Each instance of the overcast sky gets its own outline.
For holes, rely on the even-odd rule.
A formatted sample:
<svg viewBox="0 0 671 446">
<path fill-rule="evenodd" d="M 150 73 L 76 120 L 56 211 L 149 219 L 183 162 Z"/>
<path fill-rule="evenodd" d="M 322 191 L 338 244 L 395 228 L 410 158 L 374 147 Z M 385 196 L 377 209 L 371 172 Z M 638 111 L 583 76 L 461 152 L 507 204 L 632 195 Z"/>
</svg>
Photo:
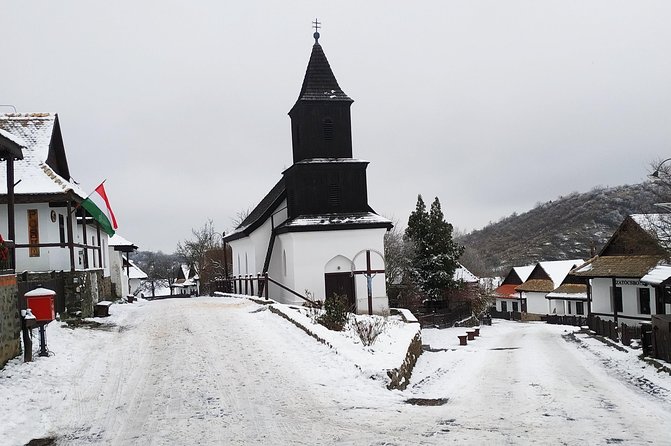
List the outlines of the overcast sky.
<svg viewBox="0 0 671 446">
<path fill-rule="evenodd" d="M 298 96 L 313 42 L 311 22 L 316 16 L 323 23 L 321 43 L 342 89 L 355 101 L 352 107 L 354 157 L 372 161 L 368 168 L 369 203 L 378 213 L 405 224 L 420 192 L 428 202 L 438 195 L 447 219 L 462 230 L 476 229 L 505 216 L 572 192 L 644 181 L 650 161 L 671 156 L 671 11 L 669 1 L 384 1 L 114 1 L 4 1 L 0 18 L 0 104 L 12 104 L 21 112 L 58 112 L 72 176 L 90 191 L 104 178 L 123 235 L 145 249 L 172 252 L 177 243 L 210 218 L 221 232 L 232 230 L 231 216 L 258 203 L 292 162 L 289 111 Z"/>
</svg>

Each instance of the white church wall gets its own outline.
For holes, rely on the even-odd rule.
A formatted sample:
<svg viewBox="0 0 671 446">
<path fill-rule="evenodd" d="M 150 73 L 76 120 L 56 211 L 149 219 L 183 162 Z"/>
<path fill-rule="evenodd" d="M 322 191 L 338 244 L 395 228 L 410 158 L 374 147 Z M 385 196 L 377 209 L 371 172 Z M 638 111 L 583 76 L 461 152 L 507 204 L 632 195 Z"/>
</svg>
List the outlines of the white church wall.
<svg viewBox="0 0 671 446">
<path fill-rule="evenodd" d="M 383 238 L 386 231 L 384 228 L 368 229 L 300 232 L 281 234 L 278 238 L 279 265 L 282 266 L 283 257 L 286 252 L 287 264 L 286 285 L 302 295 L 307 289 L 317 300 L 325 300 L 325 281 L 324 274 L 328 272 L 351 271 L 351 261 L 360 251 L 368 249 L 384 253 Z M 373 311 L 377 313 L 388 311 L 388 304 L 384 274 L 377 274 L 372 280 Z M 368 312 L 367 286 L 365 277 L 358 274 L 355 278 L 355 290 L 358 313 Z M 276 298 L 284 303 L 293 304 L 303 304 L 301 299 L 284 291 Z M 373 252 L 371 263 L 372 269 L 383 269 L 382 259 Z M 356 268 L 365 269 L 365 252 L 357 257 Z M 327 271 L 327 264 L 329 269 L 335 268 L 335 271 Z M 339 265 L 342 270 L 336 270 Z M 282 272 L 280 267 L 277 272 Z"/>
</svg>

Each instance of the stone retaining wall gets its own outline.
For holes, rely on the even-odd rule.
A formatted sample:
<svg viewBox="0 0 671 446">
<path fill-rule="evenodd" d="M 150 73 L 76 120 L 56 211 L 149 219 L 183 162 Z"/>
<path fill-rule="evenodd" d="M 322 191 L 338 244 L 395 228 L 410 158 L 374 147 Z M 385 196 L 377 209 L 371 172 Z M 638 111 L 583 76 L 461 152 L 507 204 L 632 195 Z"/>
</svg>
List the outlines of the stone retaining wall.
<svg viewBox="0 0 671 446">
<path fill-rule="evenodd" d="M 389 370 L 387 373 L 390 379 L 390 383 L 386 387 L 392 391 L 393 389 L 404 390 L 409 383 L 411 375 L 417 360 L 423 351 L 422 347 L 421 332 L 418 330 L 408 348 L 405 359 L 400 367 Z"/>
<path fill-rule="evenodd" d="M 21 350 L 20 337 L 20 319 L 17 307 L 17 286 L 16 275 L 0 275 L 0 368 L 4 367 L 7 361 L 20 354 Z"/>
</svg>

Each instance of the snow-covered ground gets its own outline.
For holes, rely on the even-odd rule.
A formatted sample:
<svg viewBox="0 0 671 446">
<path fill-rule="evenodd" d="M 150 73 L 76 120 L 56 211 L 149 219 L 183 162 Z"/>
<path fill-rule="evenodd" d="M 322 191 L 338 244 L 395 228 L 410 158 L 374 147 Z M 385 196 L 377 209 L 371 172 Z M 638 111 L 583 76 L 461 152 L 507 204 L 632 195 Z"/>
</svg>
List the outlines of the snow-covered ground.
<svg viewBox="0 0 671 446">
<path fill-rule="evenodd" d="M 33 438 L 58 437 L 58 444 L 180 445 L 267 444 L 407 445 L 412 444 L 645 444 L 671 444 L 667 429 L 671 424 L 671 377 L 638 360 L 634 352 L 620 352 L 569 327 L 496 321 L 492 327 L 483 327 L 481 337 L 460 348 L 456 336 L 466 329 L 423 330 L 423 342 L 431 347 L 419 360 L 407 391 L 387 391 L 382 380 L 370 378 L 371 361 L 365 368 L 354 364 L 361 359 L 361 345 L 340 343 L 335 349 L 320 343 L 284 319 L 251 301 L 227 297 L 148 300 L 113 307 L 104 327 L 68 329 L 53 323 L 47 329 L 49 348 L 55 355 L 25 365 L 17 358 L 0 371 L 0 445 L 23 445 Z M 444 405 L 432 407 L 406 404 L 408 398 L 447 399 Z M 384 337 L 378 351 L 395 351 L 384 346 Z"/>
</svg>

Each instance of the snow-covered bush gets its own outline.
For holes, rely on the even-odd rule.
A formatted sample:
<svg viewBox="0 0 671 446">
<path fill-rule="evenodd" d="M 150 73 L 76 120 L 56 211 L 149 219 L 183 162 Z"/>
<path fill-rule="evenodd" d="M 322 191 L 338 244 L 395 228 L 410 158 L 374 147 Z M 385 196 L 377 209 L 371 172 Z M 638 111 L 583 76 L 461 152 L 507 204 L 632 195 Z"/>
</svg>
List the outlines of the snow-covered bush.
<svg viewBox="0 0 671 446">
<path fill-rule="evenodd" d="M 362 318 L 352 317 L 350 321 L 350 326 L 359 338 L 364 346 L 370 346 L 375 342 L 379 335 L 385 332 L 388 328 L 388 323 L 386 318 L 381 316 L 373 316 Z"/>
</svg>

